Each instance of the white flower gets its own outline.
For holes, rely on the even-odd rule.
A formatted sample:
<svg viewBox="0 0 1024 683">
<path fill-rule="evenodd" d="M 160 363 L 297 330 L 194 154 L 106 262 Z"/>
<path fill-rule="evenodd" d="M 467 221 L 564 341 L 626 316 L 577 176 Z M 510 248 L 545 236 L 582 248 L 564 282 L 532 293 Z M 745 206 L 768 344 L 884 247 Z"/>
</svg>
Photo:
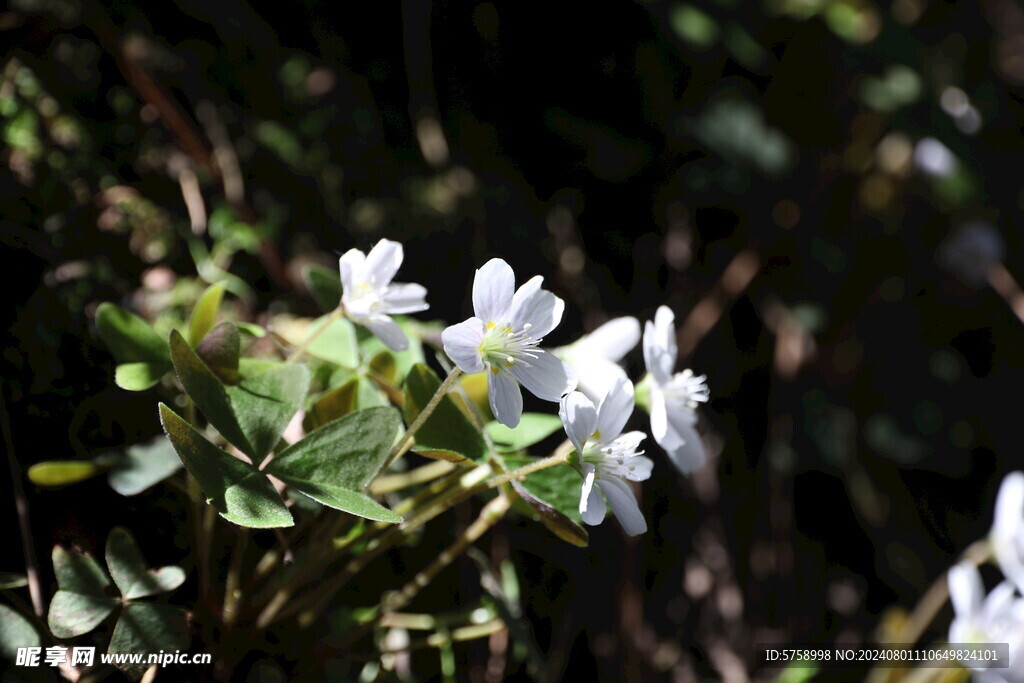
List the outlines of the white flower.
<svg viewBox="0 0 1024 683">
<path fill-rule="evenodd" d="M 606 395 L 617 379 L 627 379 L 626 373 L 618 363 L 626 354 L 636 346 L 640 338 L 640 324 L 634 317 L 620 317 L 607 322 L 570 345 L 555 350 L 554 353 L 572 368 L 579 380 L 577 389 L 595 401 Z"/>
<path fill-rule="evenodd" d="M 700 468 L 707 461 L 701 439 L 695 428 L 697 418 L 695 410 L 699 404 L 707 401 L 710 394 L 703 375 L 697 376 L 689 369 L 672 375 L 677 358 L 677 347 L 675 339 L 674 315 L 668 307 L 662 306 L 657 309 L 654 322 L 648 321 L 645 326 L 643 345 L 645 362 L 652 379 L 650 412 L 652 433 L 656 441 L 666 452 L 672 461 L 683 474 L 688 474 Z"/>
<path fill-rule="evenodd" d="M 408 348 L 408 340 L 401 328 L 389 315 L 418 312 L 428 309 L 428 305 L 425 301 L 426 289 L 418 284 L 391 283 L 404 258 L 402 244 L 382 238 L 367 254 L 353 248 L 341 256 L 339 263 L 343 292 L 341 303 L 345 315 L 351 320 L 366 327 L 392 350 L 400 351 Z"/>
<path fill-rule="evenodd" d="M 463 372 L 471 374 L 488 370 L 488 390 L 490 406 L 497 421 L 511 428 L 518 426 L 523 408 L 520 383 L 539 398 L 556 402 L 575 387 L 576 380 L 564 363 L 551 354 L 538 348 L 540 341 L 560 322 L 565 303 L 549 291 L 541 289 L 542 277 L 537 275 L 514 292 L 514 273 L 505 260 L 494 258 L 477 270 L 473 287 L 474 316 L 441 332 L 445 352 Z"/>
<path fill-rule="evenodd" d="M 1010 581 L 1004 581 L 985 596 L 983 583 L 977 568 L 972 562 L 962 562 L 950 569 L 948 577 L 949 592 L 955 615 L 950 627 L 948 639 L 951 644 L 980 643 L 1009 643 L 1009 669 L 987 669 L 983 666 L 974 666 L 976 680 L 994 683 L 1024 680 L 1024 669 L 1020 657 L 1024 652 L 1024 601 L 1015 595 L 1015 587 Z"/>
<path fill-rule="evenodd" d="M 562 399 L 559 411 L 566 433 L 577 451 L 569 460 L 584 476 L 579 509 L 583 521 L 591 525 L 601 524 L 605 516 L 606 508 L 603 493 L 625 532 L 632 536 L 645 533 L 647 526 L 634 495 L 627 481 L 644 481 L 650 477 L 654 462 L 637 449 L 646 435 L 638 431 L 620 434 L 634 408 L 634 393 L 632 384 L 627 379 L 618 379 L 596 409 L 591 400 L 579 392 L 573 392 Z"/>
<path fill-rule="evenodd" d="M 994 521 L 990 534 L 990 542 L 996 559 L 1004 575 L 1016 585 L 1020 591 L 1024 594 L 1024 473 L 1018 471 L 1008 474 L 1003 480 L 996 498 Z"/>
</svg>

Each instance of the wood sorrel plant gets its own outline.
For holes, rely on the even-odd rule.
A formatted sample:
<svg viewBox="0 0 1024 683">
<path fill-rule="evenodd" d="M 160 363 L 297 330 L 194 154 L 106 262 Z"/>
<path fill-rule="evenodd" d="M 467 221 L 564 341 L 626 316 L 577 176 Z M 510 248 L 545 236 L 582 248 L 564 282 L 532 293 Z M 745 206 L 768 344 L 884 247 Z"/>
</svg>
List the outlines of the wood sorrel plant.
<svg viewBox="0 0 1024 683">
<path fill-rule="evenodd" d="M 694 411 L 708 396 L 703 380 L 688 371 L 673 375 L 676 353 L 671 312 L 663 306 L 644 334 L 644 355 L 650 376 L 637 391 L 617 362 L 640 341 L 640 325 L 634 318 L 619 318 L 566 347 L 546 351 L 539 344 L 560 322 L 565 304 L 535 277 L 516 289 L 512 268 L 494 258 L 477 271 L 472 292 L 474 316 L 441 331 L 399 316 L 427 309 L 427 291 L 422 285 L 393 283 L 404 258 L 401 244 L 382 239 L 367 255 L 353 249 L 340 258 L 340 277 L 316 266 L 305 273 L 308 286 L 327 313 L 299 332 L 286 328 L 266 330 L 244 322 L 218 321 L 225 288 L 215 283 L 198 299 L 187 326 L 162 338 L 147 321 L 109 303 L 97 309 L 97 328 L 117 360 L 116 383 L 133 392 L 157 386 L 166 394 L 158 409 L 166 438 L 88 463 L 45 463 L 29 472 L 34 481 L 70 479 L 108 472 L 114 490 L 129 496 L 165 481 L 190 501 L 198 603 L 188 610 L 223 671 L 231 671 L 268 629 L 306 629 L 338 608 L 333 598 L 387 550 L 417 538 L 417 530 L 447 510 L 475 496 L 483 503 L 476 521 L 425 566 L 395 578 L 394 591 L 378 596 L 370 607 L 349 614 L 341 635 L 299 665 L 314 674 L 325 658 L 341 658 L 376 628 L 397 627 L 435 631 L 420 644 L 436 647 L 508 628 L 522 634 L 504 597 L 492 593 L 477 609 L 438 615 L 406 615 L 400 611 L 444 569 L 513 509 L 539 521 L 564 541 L 583 547 L 589 538 L 581 523 L 600 524 L 608 506 L 631 536 L 647 527 L 629 483 L 647 480 L 655 463 L 640 450 L 646 433 L 624 430 L 636 403 L 651 409 L 652 431 L 680 470 L 691 471 L 704 462 Z M 115 625 L 109 650 L 146 649 L 147 644 L 188 647 L 183 610 L 134 600 L 176 589 L 186 578 L 175 566 L 151 572 L 125 530 L 114 530 L 106 561 L 122 598 L 110 594 L 107 577 L 91 557 L 55 549 L 54 560 L 61 590 L 50 605 L 49 626 L 55 638 L 72 638 L 99 627 L 114 612 L 147 616 Z M 479 372 L 485 377 L 492 422 L 466 397 L 459 378 Z M 552 404 L 551 413 L 524 413 L 521 387 Z M 568 438 L 549 455 L 537 458 L 529 451 L 560 429 Z M 443 380 L 427 365 L 424 344 L 440 337 L 437 360 L 448 373 Z M 248 543 L 253 530 L 276 529 L 276 542 L 267 548 Z M 419 465 L 401 460 L 410 451 L 434 461 Z M 233 539 L 226 556 L 219 552 L 226 534 Z M 74 605 L 89 607 L 85 621 Z"/>
</svg>

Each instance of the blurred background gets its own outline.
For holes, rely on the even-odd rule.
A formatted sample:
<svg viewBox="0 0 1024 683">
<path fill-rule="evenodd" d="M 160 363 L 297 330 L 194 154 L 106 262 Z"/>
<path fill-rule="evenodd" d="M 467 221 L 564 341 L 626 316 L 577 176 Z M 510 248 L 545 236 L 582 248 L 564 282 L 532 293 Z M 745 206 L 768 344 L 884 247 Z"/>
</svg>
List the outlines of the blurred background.
<svg viewBox="0 0 1024 683">
<path fill-rule="evenodd" d="M 1018 391 L 1024 379 L 1024 297 L 1013 274 L 1021 272 L 1024 136 L 1024 7 L 1012 0 L 951 3 L 934 0 L 656 0 L 612 3 L 384 2 L 379 3 L 11 0 L 0 14 L 0 230 L 6 267 L 2 372 L 13 451 L 22 470 L 39 460 L 88 458 L 159 434 L 155 397 L 125 393 L 112 383 L 113 362 L 94 329 L 96 305 L 113 300 L 168 328 L 179 323 L 205 283 L 226 279 L 238 317 L 265 324 L 275 314 L 314 315 L 317 309 L 300 276 L 306 263 L 335 267 L 338 253 L 388 237 L 406 244 L 401 278 L 428 286 L 431 317 L 455 323 L 468 315 L 471 273 L 492 255 L 508 259 L 522 280 L 538 272 L 567 303 L 564 323 L 549 339 L 559 345 L 619 314 L 649 319 L 662 303 L 676 312 L 682 366 L 707 374 L 713 397 L 701 416 L 712 461 L 691 479 L 682 479 L 650 441 L 656 472 L 641 492 L 651 531 L 630 541 L 611 522 L 593 530 L 588 550 L 565 547 L 538 525 L 507 522 L 481 548 L 494 559 L 510 558 L 519 575 L 525 620 L 543 667 L 507 655 L 500 635 L 454 649 L 459 679 L 490 682 L 506 676 L 631 681 L 772 678 L 780 671 L 759 669 L 755 643 L 861 643 L 896 634 L 921 596 L 968 544 L 987 533 L 999 479 L 1020 465 Z M 38 554 L 46 559 L 54 542 L 98 549 L 115 523 L 132 527 L 153 563 L 186 562 L 187 538 L 173 494 L 158 487 L 133 499 L 116 496 L 100 481 L 54 492 L 26 484 Z M 438 539 L 391 553 L 367 593 L 399 586 L 404 565 L 431 554 L 474 515 L 461 508 L 431 531 Z M 476 566 L 467 560 L 445 574 L 446 584 L 414 605 L 424 612 L 480 592 Z M 411 660 L 417 681 L 441 675 L 436 652 Z M 12 543 L 0 570 L 23 571 L 21 552 Z M 951 613 L 947 606 L 924 639 L 943 638 Z M 643 372 L 639 350 L 626 360 L 634 380 Z M 836 679 L 862 679 L 867 670 L 846 669 Z"/>
</svg>

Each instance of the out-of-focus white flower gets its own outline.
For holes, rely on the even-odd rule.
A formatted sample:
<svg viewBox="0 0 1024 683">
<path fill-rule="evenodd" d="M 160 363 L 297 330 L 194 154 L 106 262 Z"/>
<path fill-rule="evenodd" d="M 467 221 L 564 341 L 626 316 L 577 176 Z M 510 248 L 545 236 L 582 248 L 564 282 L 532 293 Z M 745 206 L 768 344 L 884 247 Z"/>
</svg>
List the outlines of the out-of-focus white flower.
<svg viewBox="0 0 1024 683">
<path fill-rule="evenodd" d="M 618 379 L 627 379 L 626 373 L 618 363 L 624 356 L 636 346 L 640 339 L 640 325 L 636 318 L 626 316 L 610 320 L 570 345 L 557 349 L 553 352 L 571 367 L 578 379 L 578 389 L 594 402 L 605 396 Z"/>
<path fill-rule="evenodd" d="M 617 379 L 596 408 L 591 400 L 579 392 L 570 393 L 561 400 L 559 413 L 566 433 L 577 450 L 569 459 L 583 476 L 579 512 L 584 522 L 591 525 L 600 524 L 606 515 L 606 507 L 602 492 L 627 535 L 633 536 L 646 532 L 647 526 L 628 481 L 643 481 L 650 477 L 653 464 L 638 448 L 646 435 L 639 431 L 621 433 L 634 408 L 634 392 L 632 384 L 627 379 Z"/>
<path fill-rule="evenodd" d="M 656 311 L 655 320 L 646 322 L 643 340 L 643 348 L 646 367 L 651 376 L 650 403 L 651 428 L 653 436 L 682 474 L 688 474 L 700 468 L 707 461 L 701 438 L 695 428 L 697 417 L 695 412 L 698 405 L 707 401 L 710 394 L 703 375 L 697 376 L 689 369 L 673 374 L 678 352 L 675 338 L 674 315 L 668 307 L 662 306 Z"/>
<path fill-rule="evenodd" d="M 1004 575 L 1017 586 L 1018 590 L 1024 593 L 1024 473 L 1018 471 L 1008 474 L 1003 480 L 996 498 L 994 521 L 989 538 L 994 555 Z"/>
<path fill-rule="evenodd" d="M 402 244 L 382 238 L 367 254 L 352 248 L 340 257 L 339 265 L 343 291 L 341 303 L 344 314 L 351 320 L 366 327 L 392 350 L 399 351 L 408 348 L 408 339 L 398 324 L 388 316 L 395 314 L 411 313 L 425 310 L 429 307 L 425 301 L 426 289 L 418 284 L 391 283 L 404 258 Z"/>
<path fill-rule="evenodd" d="M 975 671 L 975 679 L 988 683 L 1024 681 L 1024 662 L 1020 658 L 1024 653 L 1024 600 L 1017 596 L 1014 585 L 1008 581 L 1001 583 L 986 596 L 981 578 L 976 566 L 970 562 L 962 562 L 949 570 L 948 584 L 955 615 L 950 627 L 948 639 L 951 644 L 978 643 L 1009 643 L 1009 668 L 989 669 L 979 662 L 965 662 L 966 666 Z"/>
<path fill-rule="evenodd" d="M 446 353 L 463 372 L 471 374 L 487 370 L 489 403 L 496 420 L 512 429 L 518 425 L 524 408 L 519 383 L 541 399 L 557 402 L 576 387 L 576 379 L 564 363 L 553 355 L 538 348 L 538 343 L 560 322 L 565 303 L 549 291 L 541 289 L 543 277 L 535 276 L 513 293 L 515 280 L 513 270 L 504 260 L 495 258 L 476 271 L 473 289 L 474 316 L 461 323 L 450 326 L 442 332 L 442 342 Z"/>
</svg>

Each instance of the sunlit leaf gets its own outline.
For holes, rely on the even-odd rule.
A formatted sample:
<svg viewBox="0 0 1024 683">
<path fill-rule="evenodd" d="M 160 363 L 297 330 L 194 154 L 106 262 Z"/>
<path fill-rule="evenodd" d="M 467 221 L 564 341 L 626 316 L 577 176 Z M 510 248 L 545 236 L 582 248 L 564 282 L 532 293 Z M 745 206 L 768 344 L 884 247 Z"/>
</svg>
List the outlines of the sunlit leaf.
<svg viewBox="0 0 1024 683">
<path fill-rule="evenodd" d="M 198 300 L 193 309 L 189 323 L 188 332 L 188 340 L 193 347 L 197 346 L 214 326 L 222 300 L 225 288 L 224 283 L 215 283 L 206 289 Z"/>
<path fill-rule="evenodd" d="M 32 465 L 29 469 L 27 475 L 30 481 L 36 485 L 53 488 L 66 486 L 84 481 L 103 473 L 110 469 L 110 464 L 93 461 L 45 461 Z"/>
<path fill-rule="evenodd" d="M 160 413 L 163 426 L 175 449 L 185 466 L 196 479 L 211 504 L 228 520 L 245 527 L 262 528 L 292 526 L 293 520 L 281 497 L 265 475 L 254 467 L 217 448 L 165 405 L 160 404 Z"/>
<path fill-rule="evenodd" d="M 485 459 L 487 452 L 483 437 L 449 397 L 445 396 L 416 434 L 413 450 L 425 456 L 457 462 L 468 459 L 479 462 Z M 406 379 L 404 409 L 407 424 L 411 424 L 438 389 L 441 383 L 436 374 L 424 365 L 416 365 L 410 371 Z"/>
<path fill-rule="evenodd" d="M 329 363 L 353 369 L 359 366 L 358 348 L 355 330 L 351 322 L 343 318 L 332 318 L 328 315 L 320 317 L 306 325 L 294 323 L 278 326 L 277 332 L 290 346 L 297 347 L 305 344 L 305 353 L 310 356 Z M 316 335 L 312 342 L 305 342 Z M 324 325 L 328 326 L 321 332 L 320 330 Z"/>
<path fill-rule="evenodd" d="M 122 527 L 115 527 L 108 537 L 106 549 L 106 562 L 114 582 L 124 599 L 138 598 L 170 591 L 181 585 L 185 580 L 185 573 L 180 567 L 168 566 L 152 571 L 143 558 L 135 540 L 127 530 Z"/>
<path fill-rule="evenodd" d="M 400 425 L 399 415 L 393 408 L 382 407 L 361 410 L 329 423 L 309 434 L 277 455 L 265 470 L 292 487 L 323 504 L 361 516 L 381 521 L 398 522 L 402 519 L 362 493 L 384 465 Z"/>
<path fill-rule="evenodd" d="M 526 449 L 541 441 L 562 428 L 562 423 L 559 417 L 555 415 L 532 413 L 523 413 L 519 425 L 513 429 L 495 421 L 487 424 L 486 429 L 489 435 L 500 450 L 511 452 Z"/>
<path fill-rule="evenodd" d="M 141 362 L 123 363 L 117 366 L 115 372 L 115 381 L 118 386 L 129 391 L 144 391 L 157 384 L 160 380 L 173 367 L 169 361 L 159 362 Z"/>
<path fill-rule="evenodd" d="M 519 483 L 531 494 L 570 519 L 574 523 L 582 523 L 578 510 L 583 480 L 577 471 L 568 465 L 560 465 L 546 468 L 529 475 Z M 535 461 L 535 459 L 517 456 L 504 456 L 502 460 L 507 470 L 513 470 Z"/>
</svg>

